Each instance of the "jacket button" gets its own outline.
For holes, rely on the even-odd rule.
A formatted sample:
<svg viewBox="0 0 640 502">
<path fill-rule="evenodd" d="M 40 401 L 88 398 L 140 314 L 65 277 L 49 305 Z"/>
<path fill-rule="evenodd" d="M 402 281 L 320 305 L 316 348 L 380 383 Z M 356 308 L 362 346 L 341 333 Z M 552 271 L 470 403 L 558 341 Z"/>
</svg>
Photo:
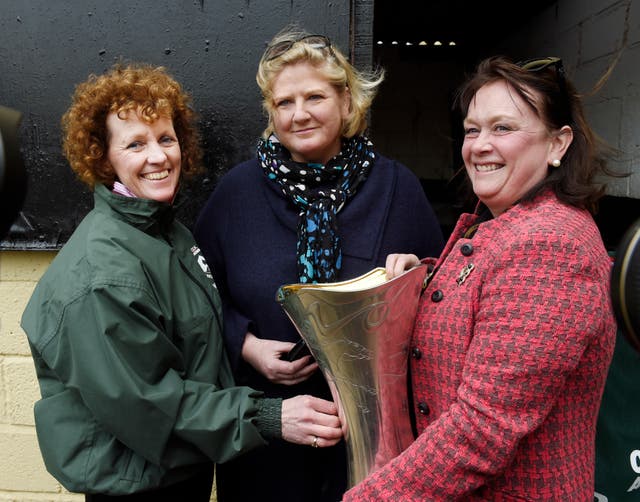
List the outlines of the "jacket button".
<svg viewBox="0 0 640 502">
<path fill-rule="evenodd" d="M 464 243 L 460 248 L 460 252 L 465 256 L 471 256 L 473 253 L 473 245 L 470 243 Z"/>
<path fill-rule="evenodd" d="M 442 291 L 438 289 L 433 292 L 431 296 L 431 300 L 434 302 L 439 302 L 443 299 L 443 295 L 444 296 Z"/>
<path fill-rule="evenodd" d="M 417 360 L 421 359 L 422 355 L 420 349 L 416 348 L 413 348 L 412 351 L 412 357 Z"/>
<path fill-rule="evenodd" d="M 418 405 L 418 411 L 423 415 L 429 415 L 430 411 L 430 409 L 427 403 L 423 402 L 420 402 Z"/>
</svg>

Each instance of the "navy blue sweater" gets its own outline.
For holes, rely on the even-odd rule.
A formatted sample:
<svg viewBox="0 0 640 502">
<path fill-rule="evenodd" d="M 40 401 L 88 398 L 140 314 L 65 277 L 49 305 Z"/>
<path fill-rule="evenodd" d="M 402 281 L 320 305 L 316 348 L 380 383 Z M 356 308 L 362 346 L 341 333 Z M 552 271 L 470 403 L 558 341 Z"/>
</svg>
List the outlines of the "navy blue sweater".
<svg viewBox="0 0 640 502">
<path fill-rule="evenodd" d="M 221 179 L 200 214 L 195 226 L 196 240 L 211 268 L 222 297 L 224 306 L 224 334 L 226 345 L 238 383 L 264 391 L 269 397 L 287 397 L 303 393 L 327 396 L 321 376 L 296 386 L 285 386 L 272 384 L 242 361 L 240 353 L 245 334 L 249 330 L 260 338 L 294 342 L 300 339 L 293 325 L 275 299 L 278 288 L 284 284 L 297 283 L 296 259 L 297 225 L 299 209 L 283 195 L 278 184 L 266 178 L 257 160 L 249 160 L 234 167 Z M 343 258 L 338 280 L 350 279 L 384 264 L 387 255 L 395 252 L 414 253 L 419 257 L 438 256 L 444 244 L 439 224 L 416 176 L 401 164 L 378 155 L 367 179 L 338 214 L 338 232 L 341 239 Z"/>
</svg>

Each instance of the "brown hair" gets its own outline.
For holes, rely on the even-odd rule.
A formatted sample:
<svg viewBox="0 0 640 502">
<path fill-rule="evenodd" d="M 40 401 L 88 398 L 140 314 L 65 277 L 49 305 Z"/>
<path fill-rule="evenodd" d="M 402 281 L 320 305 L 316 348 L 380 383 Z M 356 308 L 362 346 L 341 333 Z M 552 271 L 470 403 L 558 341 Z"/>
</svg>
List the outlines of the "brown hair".
<svg viewBox="0 0 640 502">
<path fill-rule="evenodd" d="M 190 98 L 176 81 L 161 67 L 133 63 L 125 66 L 118 63 L 102 76 L 92 75 L 84 82 L 76 86 L 71 105 L 62 118 L 63 140 L 63 151 L 72 168 L 81 180 L 92 188 L 98 183 L 112 185 L 115 180 L 115 172 L 107 159 L 108 137 L 106 118 L 109 113 L 125 114 L 133 110 L 146 122 L 151 123 L 161 117 L 171 118 L 181 150 L 181 176 L 191 176 L 201 169 L 202 155 L 195 123 L 195 113 L 190 107 Z"/>
<path fill-rule="evenodd" d="M 504 81 L 526 102 L 545 125 L 551 135 L 567 124 L 573 130 L 573 139 L 564 156 L 561 165 L 550 170 L 546 178 L 527 193 L 521 200 L 529 200 L 549 186 L 561 201 L 571 205 L 595 211 L 598 199 L 604 194 L 605 185 L 595 181 L 599 175 L 621 176 L 608 168 L 606 159 L 614 151 L 598 138 L 586 121 L 581 98 L 574 86 L 567 78 L 559 60 L 559 64 L 549 65 L 539 70 L 530 71 L 502 56 L 494 56 L 481 61 L 473 75 L 459 90 L 456 102 L 463 116 L 467 114 L 470 103 L 480 88 L 495 81 Z"/>
</svg>

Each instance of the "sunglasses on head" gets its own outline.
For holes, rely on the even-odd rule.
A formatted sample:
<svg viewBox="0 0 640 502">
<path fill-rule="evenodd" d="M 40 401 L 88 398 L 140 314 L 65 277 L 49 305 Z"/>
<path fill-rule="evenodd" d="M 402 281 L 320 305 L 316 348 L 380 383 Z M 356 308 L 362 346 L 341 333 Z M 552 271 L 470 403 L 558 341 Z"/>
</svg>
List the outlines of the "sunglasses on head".
<svg viewBox="0 0 640 502">
<path fill-rule="evenodd" d="M 538 58 L 522 61 L 515 64 L 525 70 L 532 72 L 538 72 L 550 67 L 555 68 L 556 72 L 560 75 L 564 77 L 564 69 L 563 64 L 561 59 L 557 57 L 548 57 L 544 58 Z"/>
<path fill-rule="evenodd" d="M 516 63 L 516 65 L 529 72 L 533 73 L 542 71 L 548 68 L 551 68 L 555 70 L 555 79 L 560 95 L 561 99 L 559 102 L 562 110 L 566 108 L 566 117 L 568 121 L 572 115 L 570 102 L 571 102 L 564 69 L 563 63 L 561 59 L 557 57 L 546 57 L 542 58 L 530 59 Z"/>
<path fill-rule="evenodd" d="M 263 59 L 266 61 L 270 61 L 281 56 L 292 48 L 296 43 L 302 43 L 314 49 L 327 49 L 332 56 L 335 56 L 329 38 L 322 35 L 306 35 L 296 39 L 283 41 L 267 47 Z"/>
<path fill-rule="evenodd" d="M 566 92 L 566 87 L 564 67 L 561 59 L 557 57 L 548 57 L 544 58 L 539 58 L 526 60 L 516 63 L 516 65 L 530 72 L 538 72 L 550 68 L 555 68 L 556 80 L 560 88 Z"/>
</svg>

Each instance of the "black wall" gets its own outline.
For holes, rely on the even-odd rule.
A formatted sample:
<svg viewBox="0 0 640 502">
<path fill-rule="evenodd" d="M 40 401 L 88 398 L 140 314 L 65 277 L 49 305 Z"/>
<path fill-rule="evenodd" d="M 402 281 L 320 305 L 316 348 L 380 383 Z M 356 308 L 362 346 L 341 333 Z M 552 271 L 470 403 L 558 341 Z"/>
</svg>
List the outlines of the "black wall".
<svg viewBox="0 0 640 502">
<path fill-rule="evenodd" d="M 0 104 L 21 111 L 23 116 L 20 132 L 21 150 L 28 174 L 28 191 L 23 211 L 0 247 L 20 249 L 55 249 L 62 245 L 91 206 L 91 192 L 76 179 L 61 153 L 60 118 L 69 105 L 74 86 L 92 73 L 102 73 L 118 60 L 141 61 L 164 66 L 180 81 L 192 96 L 195 109 L 199 113 L 204 142 L 207 173 L 188 192 L 180 209 L 180 218 L 188 225 L 192 224 L 196 214 L 220 175 L 236 163 L 252 156 L 255 143 L 265 124 L 255 77 L 259 57 L 269 39 L 287 23 L 296 22 L 310 31 L 327 34 L 345 53 L 350 53 L 349 43 L 360 36 L 366 53 L 370 1 L 259 0 L 2 0 L 0 7 Z M 350 32 L 350 23 L 354 23 L 354 10 L 365 14 Z"/>
</svg>

